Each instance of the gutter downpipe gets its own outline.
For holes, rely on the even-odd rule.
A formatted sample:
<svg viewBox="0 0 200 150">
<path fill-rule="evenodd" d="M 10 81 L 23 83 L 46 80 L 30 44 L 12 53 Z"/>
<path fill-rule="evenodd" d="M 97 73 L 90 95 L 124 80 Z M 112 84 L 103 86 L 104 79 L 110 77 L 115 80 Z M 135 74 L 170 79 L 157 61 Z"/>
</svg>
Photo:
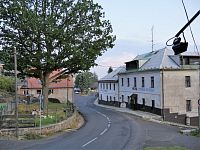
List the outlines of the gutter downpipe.
<svg viewBox="0 0 200 150">
<path fill-rule="evenodd" d="M 164 69 L 162 67 L 162 73 L 161 71 L 162 79 L 162 92 L 161 90 L 162 94 L 162 114 L 163 122 L 165 120 L 164 107 Z"/>
<path fill-rule="evenodd" d="M 120 93 L 119 95 L 120 88 L 119 83 L 120 85 L 119 80 L 119 73 L 118 76 L 118 104 L 120 108 Z"/>
</svg>

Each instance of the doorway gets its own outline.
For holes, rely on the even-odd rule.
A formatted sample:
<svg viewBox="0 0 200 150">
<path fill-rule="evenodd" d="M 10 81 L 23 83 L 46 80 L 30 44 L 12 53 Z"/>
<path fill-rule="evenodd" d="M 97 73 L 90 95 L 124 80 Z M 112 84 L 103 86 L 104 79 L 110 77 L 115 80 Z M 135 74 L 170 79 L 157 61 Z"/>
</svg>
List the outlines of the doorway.
<svg viewBox="0 0 200 150">
<path fill-rule="evenodd" d="M 133 94 L 131 95 L 130 104 L 130 108 L 134 110 L 137 110 L 138 108 L 138 104 L 137 99 L 138 101 L 138 95 L 137 94 Z"/>
</svg>

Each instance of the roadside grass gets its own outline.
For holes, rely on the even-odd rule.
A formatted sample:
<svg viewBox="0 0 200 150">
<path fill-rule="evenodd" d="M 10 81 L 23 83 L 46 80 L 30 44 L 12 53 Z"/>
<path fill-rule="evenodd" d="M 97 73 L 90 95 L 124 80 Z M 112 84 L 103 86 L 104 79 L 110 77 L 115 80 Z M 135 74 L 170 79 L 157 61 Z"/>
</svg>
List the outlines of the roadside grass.
<svg viewBox="0 0 200 150">
<path fill-rule="evenodd" d="M 69 116 L 70 116 L 70 111 L 71 105 L 67 104 L 59 103 L 53 103 L 49 102 L 48 105 L 48 116 L 44 115 L 42 115 L 41 122 L 42 125 L 47 125 L 54 124 L 60 122 L 64 120 Z M 39 103 L 35 103 L 31 104 L 19 104 L 19 114 L 31 114 L 32 110 L 36 110 L 39 111 Z M 40 115 L 38 114 L 35 119 L 35 126 L 40 126 Z M 64 111 L 65 110 L 67 111 Z"/>
<path fill-rule="evenodd" d="M 197 130 L 192 131 L 190 134 L 190 135 L 198 137 L 200 137 L 200 130 L 197 129 Z"/>
<path fill-rule="evenodd" d="M 186 148 L 180 147 L 146 147 L 148 148 L 144 148 L 144 150 L 188 150 Z"/>
</svg>

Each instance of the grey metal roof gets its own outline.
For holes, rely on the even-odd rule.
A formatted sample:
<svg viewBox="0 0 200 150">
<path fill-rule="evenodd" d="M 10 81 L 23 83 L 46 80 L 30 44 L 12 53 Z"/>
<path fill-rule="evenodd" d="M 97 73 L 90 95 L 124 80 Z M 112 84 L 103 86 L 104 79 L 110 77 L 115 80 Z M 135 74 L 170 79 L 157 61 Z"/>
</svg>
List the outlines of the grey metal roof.
<svg viewBox="0 0 200 150">
<path fill-rule="evenodd" d="M 142 70 L 153 69 L 158 69 L 167 68 L 176 69 L 180 67 L 178 63 L 178 62 L 174 61 L 177 59 L 173 59 L 169 56 L 180 57 L 178 56 L 174 56 L 174 52 L 172 50 L 165 48 L 152 52 L 145 54 L 142 55 L 145 57 L 138 56 L 135 58 L 140 58 L 140 60 L 142 60 L 147 59 L 147 61 L 138 69 Z"/>
<path fill-rule="evenodd" d="M 106 80 L 113 81 L 117 81 L 118 79 L 118 73 L 121 73 L 126 71 L 126 70 L 125 66 L 121 66 L 119 67 L 111 72 L 111 73 L 108 74 L 104 77 L 99 80 L 99 81 L 103 81 L 101 80 L 106 81 Z"/>
</svg>

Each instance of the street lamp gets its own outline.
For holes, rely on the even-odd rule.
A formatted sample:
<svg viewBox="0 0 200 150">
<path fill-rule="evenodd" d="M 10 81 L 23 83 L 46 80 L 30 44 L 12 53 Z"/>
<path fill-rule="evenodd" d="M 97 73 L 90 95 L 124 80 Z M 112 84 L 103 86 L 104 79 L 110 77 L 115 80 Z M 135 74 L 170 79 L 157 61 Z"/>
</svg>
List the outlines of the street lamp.
<svg viewBox="0 0 200 150">
<path fill-rule="evenodd" d="M 192 23 L 195 18 L 196 20 L 196 17 L 200 14 L 200 10 L 187 22 L 189 23 L 186 23 L 182 29 L 175 35 L 176 36 L 172 38 L 167 41 L 167 42 L 172 39 L 175 38 L 172 45 L 171 45 L 173 50 L 174 50 L 175 55 L 179 54 L 183 52 L 187 51 L 188 43 L 189 42 L 186 42 L 183 31 Z M 181 38 L 178 36 L 182 33 L 183 34 L 184 42 L 181 42 Z M 167 46 L 171 46 L 169 45 L 166 43 Z"/>
</svg>

